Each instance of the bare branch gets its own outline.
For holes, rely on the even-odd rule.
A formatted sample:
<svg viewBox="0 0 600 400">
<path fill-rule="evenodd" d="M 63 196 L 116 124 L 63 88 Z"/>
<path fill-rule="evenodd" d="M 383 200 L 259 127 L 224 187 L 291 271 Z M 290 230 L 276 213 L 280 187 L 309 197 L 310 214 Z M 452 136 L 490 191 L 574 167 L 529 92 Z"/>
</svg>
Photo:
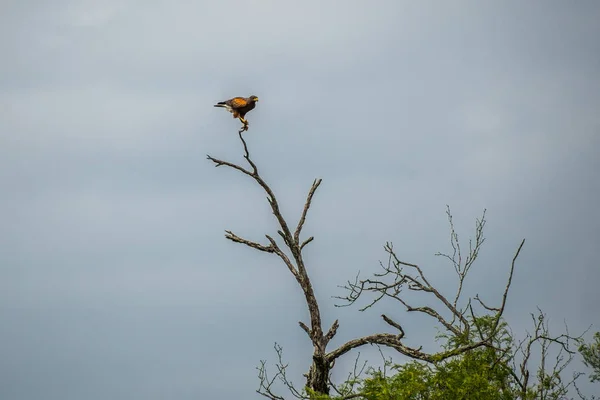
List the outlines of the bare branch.
<svg viewBox="0 0 600 400">
<path fill-rule="evenodd" d="M 576 387 L 576 380 L 582 375 L 575 373 L 570 381 L 563 381 L 561 376 L 566 367 L 570 364 L 574 357 L 576 346 L 580 341 L 582 336 L 575 337 L 570 335 L 568 329 L 565 324 L 565 333 L 556 336 L 550 334 L 547 317 L 538 307 L 538 314 L 530 314 L 533 324 L 533 332 L 526 334 L 525 338 L 520 341 L 509 358 L 512 359 L 512 368 L 507 369 L 519 387 L 522 398 L 528 393 L 536 398 L 563 398 L 571 386 Z M 534 353 L 534 347 L 539 347 L 539 363 L 535 369 L 535 375 L 531 375 L 529 365 Z M 554 361 L 549 361 L 554 353 Z M 520 361 L 517 361 L 517 355 L 520 355 Z"/>
<path fill-rule="evenodd" d="M 499 314 L 502 315 L 506 304 L 506 301 L 509 289 L 512 283 L 512 280 L 514 272 L 515 264 L 518 257 L 525 242 L 525 239 L 523 239 L 516 252 L 512 260 L 510 272 L 507 284 L 505 290 L 503 294 L 502 301 L 500 309 Z"/>
<path fill-rule="evenodd" d="M 358 364 L 361 354 L 359 351 L 354 363 L 353 369 L 354 370 L 350 371 L 341 388 L 340 388 L 332 382 L 331 377 L 329 380 L 330 385 L 334 390 L 340 397 L 340 398 L 345 400 L 364 396 L 360 393 L 353 393 L 355 386 L 359 383 L 359 379 L 365 370 L 367 366 L 367 360 L 365 360 L 359 368 Z"/>
<path fill-rule="evenodd" d="M 305 324 L 301 321 L 299 321 L 299 325 L 307 334 L 312 341 L 312 334 L 310 328 Z"/>
<path fill-rule="evenodd" d="M 260 365 L 257 369 L 258 371 L 259 385 L 259 389 L 256 390 L 257 393 L 272 400 L 286 400 L 281 396 L 277 395 L 272 392 L 272 387 L 275 381 L 279 377 L 276 374 L 273 378 L 269 379 L 266 369 L 266 362 L 261 360 Z"/>
<path fill-rule="evenodd" d="M 258 171 L 257 167 L 254 162 L 250 159 L 250 156 L 246 141 L 244 139 L 242 135 L 243 130 L 242 130 L 238 132 L 238 135 L 243 145 L 245 154 L 244 153 L 244 157 L 252 168 L 253 170 L 253 174 L 254 176 L 258 176 Z M 246 127 L 245 131 L 246 129 L 247 131 L 247 125 Z"/>
<path fill-rule="evenodd" d="M 325 344 L 326 344 L 336 335 L 338 327 L 339 327 L 339 321 L 336 319 L 325 336 Z"/>
<path fill-rule="evenodd" d="M 409 289 L 423 291 L 431 293 L 451 312 L 454 317 L 461 321 L 463 328 L 468 329 L 469 324 L 468 323 L 461 312 L 448 301 L 435 287 L 430 284 L 422 270 L 418 265 L 400 261 L 395 253 L 391 244 L 386 244 L 386 250 L 391 256 L 395 264 L 407 266 L 414 268 L 417 272 L 419 276 L 412 276 L 407 273 L 398 275 L 402 281 L 410 281 Z M 443 318 L 435 316 L 447 329 L 451 324 L 446 322 L 442 322 Z M 414 309 L 423 312 L 425 310 Z M 433 315 L 427 312 L 428 315 Z"/>
<path fill-rule="evenodd" d="M 359 280 L 358 275 L 353 283 L 349 281 L 344 287 L 349 293 L 344 297 L 336 297 L 345 301 L 349 305 L 355 302 L 365 292 L 375 293 L 376 297 L 359 310 L 363 311 L 373 306 L 383 298 L 388 297 L 400 302 L 410 312 L 420 312 L 435 318 L 449 331 L 458 336 L 461 331 L 469 329 L 469 324 L 463 315 L 467 310 L 459 310 L 442 295 L 435 287 L 430 284 L 423 271 L 418 265 L 400 260 L 397 256 L 391 243 L 386 243 L 384 248 L 389 256 L 387 265 L 380 264 L 383 272 L 374 274 L 375 278 Z M 403 288 L 413 291 L 418 291 L 430 293 L 443 305 L 446 310 L 450 311 L 454 319 L 458 319 L 461 323 L 461 328 L 457 327 L 447 320 L 438 312 L 431 307 L 413 307 L 405 300 L 402 294 Z M 392 282 L 384 282 L 383 278 L 391 276 Z"/>
<path fill-rule="evenodd" d="M 312 236 L 310 237 L 303 242 L 300 246 L 300 250 L 301 250 L 308 244 L 314 240 L 314 237 Z"/>
<path fill-rule="evenodd" d="M 363 337 L 349 341 L 334 350 L 330 352 L 326 356 L 328 360 L 334 360 L 355 348 L 368 344 L 378 344 L 390 347 L 395 349 L 401 353 L 416 358 L 416 359 L 427 360 L 427 355 L 418 351 L 415 351 L 401 344 L 398 339 L 398 335 L 396 335 L 385 333 L 381 333 Z"/>
<path fill-rule="evenodd" d="M 498 311 L 496 315 L 496 320 L 494 328 L 491 335 L 494 335 L 500 322 L 502 316 L 505 308 L 509 289 L 511 285 L 515 267 L 516 261 L 518 257 L 525 242 L 525 239 L 523 239 L 518 248 L 514 256 L 512 261 L 508 280 L 502 297 L 502 301 Z"/>
<path fill-rule="evenodd" d="M 306 200 L 302 214 L 294 234 L 294 240 L 296 244 L 299 244 L 299 237 L 305 221 L 307 213 L 311 205 L 312 199 L 315 192 L 321 183 L 322 179 L 315 179 L 310 190 Z"/>
<path fill-rule="evenodd" d="M 387 374 L 388 370 L 388 367 L 393 365 L 392 357 L 386 358 L 384 354 L 380 345 L 376 345 L 377 348 L 381 358 L 383 362 L 383 366 L 379 368 L 378 368 L 381 373 L 382 377 L 385 378 L 389 375 Z"/>
<path fill-rule="evenodd" d="M 211 160 L 212 161 L 216 164 L 215 167 L 223 166 L 223 165 L 237 170 L 249 176 L 254 177 L 253 173 L 235 164 L 225 161 L 214 158 L 209 155 L 207 155 L 207 159 Z"/>
<path fill-rule="evenodd" d="M 442 361 L 446 359 L 480 347 L 486 346 L 488 342 L 478 342 L 458 347 L 455 349 L 435 354 L 430 354 L 422 352 L 420 347 L 416 349 L 402 344 L 401 339 L 401 335 L 396 335 L 384 333 L 380 333 L 351 340 L 347 342 L 331 352 L 327 353 L 326 358 L 330 361 L 334 360 L 353 349 L 368 344 L 377 344 L 392 348 L 404 355 L 413 359 L 434 363 Z"/>
<path fill-rule="evenodd" d="M 267 235 L 265 235 L 271 244 L 274 250 L 274 254 L 275 252 L 283 261 L 293 275 L 299 281 L 300 277 L 296 268 L 289 258 L 279 247 L 275 241 L 271 236 Z"/>
<path fill-rule="evenodd" d="M 308 396 L 298 391 L 292 382 L 288 379 L 286 370 L 289 364 L 283 364 L 283 348 L 275 342 L 274 348 L 277 354 L 278 360 L 275 366 L 278 372 L 269 380 L 266 370 L 266 362 L 261 360 L 261 365 L 258 367 L 259 387 L 256 392 L 272 400 L 283 400 L 285 399 L 281 396 L 274 394 L 272 388 L 275 381 L 278 380 L 289 390 L 292 395 L 298 399 L 308 399 Z"/>
<path fill-rule="evenodd" d="M 230 240 L 234 242 L 243 244 L 261 251 L 271 253 L 275 252 L 275 249 L 273 245 L 265 246 L 258 243 L 247 240 L 240 237 L 236 235 L 230 231 L 226 231 L 225 237 Z"/>
<path fill-rule="evenodd" d="M 486 305 L 480 298 L 478 294 L 473 298 L 478 301 L 482 307 L 489 311 L 493 311 L 498 312 L 500 311 L 500 308 L 491 307 Z"/>
<path fill-rule="evenodd" d="M 403 338 L 405 334 L 405 333 L 402 327 L 397 323 L 392 320 L 384 314 L 381 315 L 381 316 L 385 322 L 392 326 L 400 331 L 400 333 L 399 338 Z"/>
<path fill-rule="evenodd" d="M 420 312 L 428 315 L 438 320 L 447 330 L 451 332 L 457 336 L 461 334 L 461 331 L 450 323 L 445 320 L 439 313 L 430 307 L 426 306 L 420 307 L 412 307 L 407 304 L 402 298 L 398 298 L 399 301 L 404 304 L 408 312 Z"/>
<path fill-rule="evenodd" d="M 476 219 L 476 227 L 475 244 L 473 248 L 473 241 L 469 239 L 469 251 L 463 265 L 460 243 L 458 239 L 458 235 L 454 228 L 452 215 L 449 208 L 448 204 L 446 214 L 447 214 L 451 232 L 450 241 L 454 253 L 450 255 L 438 252 L 435 256 L 441 256 L 449 260 L 453 266 L 458 277 L 458 287 L 452 304 L 455 309 L 458 309 L 458 302 L 461 295 L 465 279 L 469 271 L 477 257 L 481 247 L 486 239 L 483 236 L 483 230 L 486 222 L 485 217 L 486 210 L 484 210 L 481 219 Z M 450 325 L 453 325 L 458 315 L 454 313 Z M 465 307 L 463 314 L 468 310 Z M 468 325 L 462 325 L 466 329 Z M 464 320 L 460 321 L 464 324 Z"/>
</svg>

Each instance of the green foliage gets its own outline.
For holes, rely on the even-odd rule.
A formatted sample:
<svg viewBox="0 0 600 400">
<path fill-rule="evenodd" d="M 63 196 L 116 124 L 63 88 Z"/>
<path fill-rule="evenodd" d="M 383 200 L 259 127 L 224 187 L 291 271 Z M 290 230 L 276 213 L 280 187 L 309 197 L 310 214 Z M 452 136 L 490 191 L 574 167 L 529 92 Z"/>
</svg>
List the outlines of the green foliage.
<svg viewBox="0 0 600 400">
<path fill-rule="evenodd" d="M 421 362 L 415 361 L 394 367 L 396 373 L 392 376 L 386 377 L 379 371 L 373 371 L 364 381 L 360 391 L 364 400 L 429 400 L 460 399 L 511 400 L 516 397 L 512 386 L 508 367 L 502 363 L 496 363 L 497 357 L 493 349 L 477 349 L 443 362 L 435 366 L 430 366 Z"/>
<path fill-rule="evenodd" d="M 306 394 L 308 395 L 309 400 L 331 400 L 332 398 L 333 397 L 316 392 L 309 387 L 305 387 Z"/>
<path fill-rule="evenodd" d="M 440 391 L 441 396 L 436 398 L 477 399 L 513 399 L 513 393 L 508 366 L 501 362 L 497 362 L 498 356 L 493 349 L 481 348 L 466 353 L 442 364 L 438 367 L 435 377 L 435 385 Z"/>
<path fill-rule="evenodd" d="M 363 383 L 361 390 L 364 399 L 373 400 L 422 399 L 429 399 L 431 385 L 432 373 L 429 367 L 421 363 L 415 362 L 411 362 L 400 366 L 396 366 L 397 373 L 391 377 L 385 377 L 381 371 L 372 370 L 369 377 Z"/>
<path fill-rule="evenodd" d="M 600 332 L 596 332 L 594 335 L 594 341 L 588 344 L 583 344 L 579 347 L 579 351 L 583 358 L 583 363 L 594 371 L 590 375 L 590 382 L 600 381 Z"/>
<path fill-rule="evenodd" d="M 485 337 L 492 337 L 491 346 L 482 346 L 433 363 L 427 363 L 420 361 L 412 361 L 402 365 L 393 365 L 387 360 L 384 370 L 370 368 L 365 379 L 351 382 L 352 391 L 342 391 L 345 396 L 340 396 L 336 399 L 348 398 L 348 394 L 352 393 L 353 398 L 364 400 L 443 400 L 447 399 L 466 400 L 532 400 L 540 398 L 551 399 L 561 399 L 566 393 L 566 387 L 561 381 L 560 370 L 547 371 L 543 369 L 538 371 L 535 382 L 523 383 L 520 369 L 514 362 L 515 353 L 523 351 L 521 346 L 515 342 L 506 323 L 491 316 L 482 316 L 470 320 L 470 327 L 467 334 L 459 337 L 445 334 L 437 335 L 443 349 L 440 354 L 446 354 L 470 343 L 476 343 Z M 589 348 L 598 349 L 597 342 L 594 348 L 592 344 L 583 351 L 589 353 Z M 386 374 L 390 367 L 394 373 L 390 375 Z M 313 400 L 323 400 L 328 398 L 315 398 Z"/>
<path fill-rule="evenodd" d="M 385 370 L 370 368 L 365 379 L 356 384 L 355 398 L 366 400 L 434 400 L 455 399 L 512 400 L 519 397 L 518 390 L 512 377 L 508 359 L 504 357 L 507 351 L 500 353 L 500 349 L 511 350 L 513 346 L 513 340 L 504 322 L 488 316 L 471 320 L 472 328 L 467 336 L 458 338 L 451 335 L 440 334 L 437 340 L 443 340 L 443 354 L 495 332 L 494 348 L 488 347 L 480 347 L 433 364 L 417 361 L 412 361 L 405 364 L 391 366 L 387 360 Z M 387 366 L 395 372 L 390 376 L 386 375 Z M 357 383 L 352 381 L 353 386 Z"/>
</svg>

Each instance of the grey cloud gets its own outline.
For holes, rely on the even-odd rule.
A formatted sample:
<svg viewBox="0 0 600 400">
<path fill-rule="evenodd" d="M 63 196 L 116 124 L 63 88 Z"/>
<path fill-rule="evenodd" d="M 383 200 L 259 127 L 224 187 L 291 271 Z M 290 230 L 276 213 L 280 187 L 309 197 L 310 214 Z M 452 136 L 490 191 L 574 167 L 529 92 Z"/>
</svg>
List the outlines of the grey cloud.
<svg viewBox="0 0 600 400">
<path fill-rule="evenodd" d="M 452 291 L 451 269 L 433 254 L 449 247 L 444 205 L 451 205 L 461 238 L 466 240 L 483 208 L 488 208 L 487 243 L 467 288 L 492 300 L 499 297 L 511 258 L 520 240 L 527 237 L 507 313 L 517 333 L 528 327 L 528 313 L 541 306 L 560 329 L 564 317 L 575 333 L 598 321 L 595 258 L 600 222 L 597 206 L 600 137 L 597 28 L 599 9 L 595 2 L 528 4 L 507 1 L 501 4 L 387 2 L 303 3 L 221 1 L 192 3 L 143 2 L 12 2 L 0 18 L 0 48 L 5 60 L 0 67 L 0 244 L 0 353 L 0 397 L 10 399 L 49 398 L 237 398 L 251 396 L 257 384 L 254 367 L 260 359 L 274 360 L 273 341 L 283 344 L 297 383 L 308 364 L 310 345 L 296 321 L 306 319 L 301 293 L 278 260 L 224 240 L 225 228 L 259 241 L 277 228 L 261 191 L 237 173 L 210 165 L 205 155 L 244 162 L 235 132 L 239 123 L 211 105 L 229 96 L 255 94 L 262 100 L 249 117 L 251 127 L 247 136 L 253 155 L 293 224 L 297 219 L 312 179 L 323 178 L 304 232 L 317 238 L 305 252 L 327 325 L 339 316 L 342 324 L 337 342 L 386 327 L 377 319 L 380 311 L 405 317 L 392 303 L 370 313 L 332 307 L 339 283 L 377 268 L 385 241 L 392 240 L 405 259 L 422 264 L 443 290 Z M 413 321 L 406 332 L 412 344 L 425 337 L 431 347 L 434 330 L 424 321 Z M 364 349 L 368 360 L 378 359 L 373 349 Z M 337 364 L 350 366 L 351 356 Z"/>
</svg>

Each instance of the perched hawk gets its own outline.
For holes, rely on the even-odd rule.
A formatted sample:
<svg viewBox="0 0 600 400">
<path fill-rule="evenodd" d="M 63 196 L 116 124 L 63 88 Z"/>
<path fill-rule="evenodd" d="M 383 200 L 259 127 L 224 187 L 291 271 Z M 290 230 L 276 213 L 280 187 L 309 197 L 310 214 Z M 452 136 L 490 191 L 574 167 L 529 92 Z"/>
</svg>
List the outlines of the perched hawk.
<svg viewBox="0 0 600 400">
<path fill-rule="evenodd" d="M 244 118 L 246 114 L 250 111 L 255 108 L 256 102 L 258 102 L 258 97 L 253 95 L 247 98 L 241 97 L 235 97 L 226 101 L 220 102 L 214 105 L 214 107 L 221 107 L 226 109 L 233 114 L 233 118 L 238 118 L 243 124 L 242 130 L 248 130 L 248 121 Z"/>
</svg>

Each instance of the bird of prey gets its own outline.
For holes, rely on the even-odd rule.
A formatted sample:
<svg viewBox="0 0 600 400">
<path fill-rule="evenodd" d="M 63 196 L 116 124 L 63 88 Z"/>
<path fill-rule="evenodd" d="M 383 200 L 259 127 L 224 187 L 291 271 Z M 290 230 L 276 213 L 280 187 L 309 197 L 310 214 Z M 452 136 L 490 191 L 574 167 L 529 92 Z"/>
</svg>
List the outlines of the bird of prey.
<svg viewBox="0 0 600 400">
<path fill-rule="evenodd" d="M 235 97 L 225 101 L 219 102 L 213 106 L 216 107 L 221 107 L 226 109 L 233 114 L 233 118 L 238 118 L 243 124 L 242 130 L 248 130 L 248 121 L 244 118 L 247 113 L 255 108 L 256 103 L 259 100 L 257 96 L 252 95 L 252 96 L 246 98 L 242 97 Z"/>
</svg>

